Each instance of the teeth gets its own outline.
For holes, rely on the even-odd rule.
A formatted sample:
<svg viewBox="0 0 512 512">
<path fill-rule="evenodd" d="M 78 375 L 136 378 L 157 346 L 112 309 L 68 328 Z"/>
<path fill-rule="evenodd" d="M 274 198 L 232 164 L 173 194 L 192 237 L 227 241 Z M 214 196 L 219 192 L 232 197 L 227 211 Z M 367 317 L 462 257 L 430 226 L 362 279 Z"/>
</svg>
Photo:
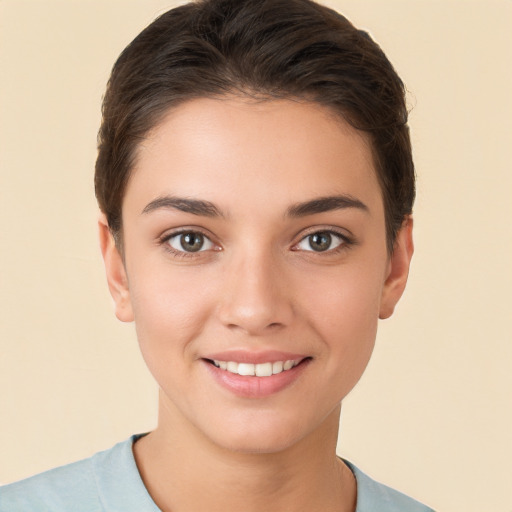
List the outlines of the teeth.
<svg viewBox="0 0 512 512">
<path fill-rule="evenodd" d="M 297 365 L 300 361 L 291 360 L 261 363 L 257 364 L 245 363 L 239 363 L 232 361 L 224 361 L 214 360 L 213 362 L 216 367 L 229 372 L 243 376 L 251 376 L 266 377 L 289 370 Z"/>
<path fill-rule="evenodd" d="M 272 373 L 274 374 L 281 373 L 283 370 L 283 362 L 281 361 L 276 361 L 278 362 L 274 362 L 272 366 Z"/>
<path fill-rule="evenodd" d="M 227 362 L 226 367 L 227 371 L 231 372 L 232 373 L 238 373 L 238 363 L 234 362 Z M 218 364 L 219 368 L 220 366 L 220 361 Z"/>
<path fill-rule="evenodd" d="M 255 366 L 254 364 L 240 363 L 238 365 L 238 369 L 237 373 L 240 375 L 245 376 L 254 376 L 255 374 Z"/>
<path fill-rule="evenodd" d="M 256 364 L 255 367 L 255 375 L 261 377 L 267 377 L 272 375 L 273 373 L 272 367 L 272 363 L 268 363 Z"/>
<path fill-rule="evenodd" d="M 283 365 L 283 369 L 284 371 L 288 370 L 292 368 L 294 364 L 293 365 L 293 361 L 289 360 L 286 360 Z"/>
</svg>

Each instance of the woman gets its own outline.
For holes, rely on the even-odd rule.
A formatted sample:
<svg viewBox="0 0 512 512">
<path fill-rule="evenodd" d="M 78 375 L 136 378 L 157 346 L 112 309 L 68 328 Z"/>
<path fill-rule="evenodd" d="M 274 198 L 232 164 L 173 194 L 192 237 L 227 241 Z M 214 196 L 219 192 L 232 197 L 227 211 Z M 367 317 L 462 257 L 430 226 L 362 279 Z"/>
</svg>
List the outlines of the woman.
<svg viewBox="0 0 512 512">
<path fill-rule="evenodd" d="M 378 318 L 389 318 L 404 289 L 413 250 L 411 213 L 414 196 L 414 175 L 402 82 L 378 46 L 339 14 L 308 0 L 205 0 L 171 10 L 152 23 L 124 50 L 114 67 L 104 100 L 95 183 L 100 210 L 100 238 L 109 286 L 120 321 L 134 321 L 143 357 L 160 388 L 158 428 L 146 435 L 137 436 L 87 459 L 2 488 L 0 510 L 34 510 L 213 511 L 218 510 L 425 511 L 431 509 L 370 479 L 350 463 L 335 456 L 341 404 L 364 371 L 374 345 Z"/>
</svg>

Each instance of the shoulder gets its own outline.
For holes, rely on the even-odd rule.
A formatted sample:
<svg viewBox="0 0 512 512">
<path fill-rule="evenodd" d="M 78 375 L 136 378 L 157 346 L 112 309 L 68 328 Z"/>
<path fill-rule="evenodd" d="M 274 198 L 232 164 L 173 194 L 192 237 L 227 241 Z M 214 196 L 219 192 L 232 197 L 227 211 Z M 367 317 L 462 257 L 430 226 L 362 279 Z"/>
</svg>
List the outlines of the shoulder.
<svg viewBox="0 0 512 512">
<path fill-rule="evenodd" d="M 431 508 L 398 491 L 376 481 L 372 479 L 351 463 L 345 460 L 345 462 L 352 471 L 356 479 L 357 485 L 357 503 L 356 512 L 435 512 Z"/>
<path fill-rule="evenodd" d="M 18 482 L 4 486 L 0 488 L 0 512 L 37 511 L 37 512 L 73 510 L 77 512 L 96 512 L 101 510 L 97 492 L 91 458 L 53 469 Z"/>
<path fill-rule="evenodd" d="M 0 487 L 0 512 L 60 512 L 73 510 L 73 512 L 99 512 L 110 509 L 108 504 L 113 500 L 123 500 L 129 494 L 128 489 L 133 488 L 131 480 L 142 486 L 135 464 L 132 453 L 133 437 L 107 450 L 98 453 L 89 458 L 47 471 L 24 480 Z"/>
</svg>

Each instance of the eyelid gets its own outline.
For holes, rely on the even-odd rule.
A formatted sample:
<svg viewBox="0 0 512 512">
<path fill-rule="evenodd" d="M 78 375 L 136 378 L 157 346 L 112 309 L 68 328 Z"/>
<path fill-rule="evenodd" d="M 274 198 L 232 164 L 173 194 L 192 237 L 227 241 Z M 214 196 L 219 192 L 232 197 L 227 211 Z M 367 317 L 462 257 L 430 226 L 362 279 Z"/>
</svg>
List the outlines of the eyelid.
<svg viewBox="0 0 512 512">
<path fill-rule="evenodd" d="M 213 240 L 214 238 L 211 234 L 207 233 L 205 229 L 195 226 L 181 226 L 183 227 L 176 228 L 166 232 L 158 238 L 158 244 L 165 246 L 166 250 L 180 256 L 193 256 L 203 252 L 214 251 L 221 251 L 221 246 Z M 205 249 L 201 249 L 195 252 L 182 250 L 172 247 L 169 241 L 174 238 L 189 233 L 194 233 L 199 234 L 205 238 L 210 243 L 212 247 Z"/>
<path fill-rule="evenodd" d="M 302 250 L 306 252 L 311 252 L 319 254 L 328 254 L 349 246 L 356 244 L 356 239 L 352 234 L 348 234 L 342 231 L 341 229 L 330 226 L 314 226 L 300 233 L 300 239 L 292 245 L 291 249 L 297 251 Z M 309 237 L 319 233 L 327 233 L 335 237 L 339 238 L 342 242 L 335 247 L 324 251 L 316 251 L 298 248 L 298 245 Z"/>
<path fill-rule="evenodd" d="M 171 236 L 167 239 L 167 244 L 175 250 L 180 252 L 193 253 L 203 252 L 209 250 L 211 250 L 214 246 L 213 242 L 207 237 L 201 233 L 193 232 L 187 232 L 175 234 Z M 186 234 L 201 235 L 202 241 L 203 239 L 203 244 L 200 248 L 195 251 L 188 251 L 181 248 L 174 246 L 173 242 L 177 241 L 177 245 L 181 245 L 181 237 Z"/>
</svg>

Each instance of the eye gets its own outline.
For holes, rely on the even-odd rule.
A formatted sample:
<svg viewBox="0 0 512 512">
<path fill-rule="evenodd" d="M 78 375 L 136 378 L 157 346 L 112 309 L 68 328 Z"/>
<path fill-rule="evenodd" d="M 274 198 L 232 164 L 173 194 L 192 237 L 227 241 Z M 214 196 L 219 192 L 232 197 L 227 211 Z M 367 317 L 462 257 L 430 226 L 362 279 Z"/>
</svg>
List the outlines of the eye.
<svg viewBox="0 0 512 512">
<path fill-rule="evenodd" d="M 326 252 L 340 247 L 343 244 L 348 242 L 341 235 L 328 231 L 320 231 L 318 232 L 312 233 L 303 238 L 295 247 L 299 250 L 319 252 Z"/>
<path fill-rule="evenodd" d="M 191 253 L 210 250 L 215 246 L 206 236 L 199 232 L 191 231 L 185 231 L 187 232 L 182 232 L 169 237 L 167 241 L 171 248 L 177 251 Z"/>
</svg>

